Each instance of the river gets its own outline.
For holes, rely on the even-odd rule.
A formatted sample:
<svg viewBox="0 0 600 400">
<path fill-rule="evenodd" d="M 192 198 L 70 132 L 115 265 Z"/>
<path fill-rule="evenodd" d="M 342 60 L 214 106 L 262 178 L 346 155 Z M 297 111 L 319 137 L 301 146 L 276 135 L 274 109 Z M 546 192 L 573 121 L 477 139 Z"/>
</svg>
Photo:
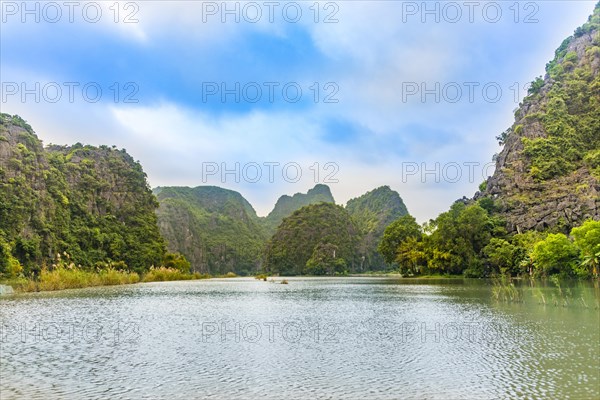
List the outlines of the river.
<svg viewBox="0 0 600 400">
<path fill-rule="evenodd" d="M 524 398 L 581 399 L 600 398 L 600 322 L 597 287 L 590 283 L 576 283 L 562 296 L 551 285 L 532 288 L 525 283 L 522 288 L 523 302 L 513 303 L 493 300 L 490 283 L 474 280 L 404 280 L 392 278 L 347 277 L 343 278 L 288 278 L 289 285 L 244 278 L 142 284 L 4 296 L 0 300 L 0 399 L 22 399 L 143 398 L 186 399 L 203 398 L 226 399 L 456 399 Z"/>
</svg>

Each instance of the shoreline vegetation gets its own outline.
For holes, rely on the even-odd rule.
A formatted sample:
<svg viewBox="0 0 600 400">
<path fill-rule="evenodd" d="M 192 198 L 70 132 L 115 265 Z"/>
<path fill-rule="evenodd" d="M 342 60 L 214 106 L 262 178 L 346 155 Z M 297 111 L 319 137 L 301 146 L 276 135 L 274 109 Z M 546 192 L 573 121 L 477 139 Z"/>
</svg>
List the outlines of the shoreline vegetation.
<svg viewBox="0 0 600 400">
<path fill-rule="evenodd" d="M 136 272 L 123 271 L 112 268 L 108 268 L 95 271 L 89 271 L 76 267 L 69 268 L 60 266 L 51 270 L 43 269 L 37 278 L 19 277 L 0 279 L 0 284 L 12 287 L 15 293 L 22 293 L 46 291 L 53 291 L 103 286 L 125 285 L 139 283 L 209 279 L 218 278 L 231 278 L 239 276 L 231 272 L 223 275 L 214 275 L 186 272 L 173 268 L 165 267 L 151 268 L 141 275 Z"/>
<path fill-rule="evenodd" d="M 87 271 L 77 267 L 61 266 L 51 270 L 43 269 L 37 279 L 24 277 L 0 278 L 0 285 L 5 285 L 11 287 L 15 293 L 25 293 L 107 286 L 127 285 L 141 283 L 214 279 L 244 277 L 231 272 L 226 274 L 214 275 L 188 272 L 184 272 L 175 268 L 165 267 L 151 268 L 145 273 L 141 275 L 135 272 L 122 271 L 112 268 L 108 268 L 95 271 Z M 365 277 L 394 278 L 406 281 L 433 280 L 484 280 L 489 281 L 492 288 L 492 298 L 497 301 L 506 302 L 522 302 L 522 287 L 518 287 L 514 284 L 536 286 L 538 282 L 541 286 L 556 287 L 563 298 L 563 293 L 570 296 L 569 288 L 562 290 L 569 282 L 578 283 L 582 279 L 562 279 L 555 275 L 547 279 L 539 277 L 512 277 L 505 275 L 499 275 L 488 278 L 471 278 L 459 275 L 428 275 L 406 276 L 394 271 L 375 271 L 356 274 L 351 274 L 331 276 L 313 275 L 304 275 L 292 276 L 298 278 L 309 278 L 313 277 L 324 278 Z M 264 281 L 287 284 L 289 276 L 281 276 L 261 274 L 245 277 Z M 539 292 L 541 303 L 546 304 L 546 298 Z M 600 308 L 600 304 L 597 299 L 595 308 Z"/>
</svg>

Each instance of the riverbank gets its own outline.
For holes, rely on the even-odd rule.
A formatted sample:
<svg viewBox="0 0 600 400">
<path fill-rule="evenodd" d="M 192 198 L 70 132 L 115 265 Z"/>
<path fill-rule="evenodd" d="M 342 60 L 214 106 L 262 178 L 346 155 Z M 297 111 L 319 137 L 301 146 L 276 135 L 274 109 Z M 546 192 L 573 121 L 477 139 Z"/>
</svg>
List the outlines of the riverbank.
<svg viewBox="0 0 600 400">
<path fill-rule="evenodd" d="M 229 278 L 238 276 L 232 273 L 214 276 L 208 274 L 192 273 L 187 273 L 171 268 L 160 267 L 162 268 L 153 268 L 141 276 L 134 272 L 129 272 L 112 269 L 106 269 L 93 272 L 75 268 L 58 268 L 51 271 L 43 270 L 37 279 L 21 277 L 16 278 L 0 279 L 0 285 L 12 288 L 13 292 L 20 293 L 84 288 L 89 287 L 133 284 L 143 282 L 152 282 L 194 280 L 217 278 Z M 11 290 L 6 290 L 6 294 L 10 294 Z"/>
<path fill-rule="evenodd" d="M 352 277 L 386 277 L 399 278 L 408 280 L 415 279 L 442 279 L 449 280 L 464 279 L 463 275 L 427 275 L 409 276 L 405 276 L 399 273 L 395 272 L 366 272 L 368 273 L 352 274 L 346 275 Z"/>
</svg>

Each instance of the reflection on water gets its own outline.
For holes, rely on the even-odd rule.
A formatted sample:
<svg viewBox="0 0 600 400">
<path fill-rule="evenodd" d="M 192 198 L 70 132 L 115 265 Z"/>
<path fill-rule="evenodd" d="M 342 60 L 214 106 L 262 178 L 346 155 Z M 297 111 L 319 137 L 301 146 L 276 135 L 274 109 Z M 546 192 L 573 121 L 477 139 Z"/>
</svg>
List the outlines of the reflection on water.
<svg viewBox="0 0 600 400">
<path fill-rule="evenodd" d="M 402 281 L 386 278 L 291 278 L 288 285 L 241 279 L 156 283 L 13 296 L 1 298 L 0 399 L 103 398 L 278 398 L 441 398 L 600 398 L 600 316 L 593 304 L 573 301 L 564 307 L 539 302 L 539 288 L 522 285 L 523 301 L 518 303 L 492 301 L 490 284 L 478 281 Z M 595 296 L 590 284 L 573 288 L 573 296 Z"/>
</svg>

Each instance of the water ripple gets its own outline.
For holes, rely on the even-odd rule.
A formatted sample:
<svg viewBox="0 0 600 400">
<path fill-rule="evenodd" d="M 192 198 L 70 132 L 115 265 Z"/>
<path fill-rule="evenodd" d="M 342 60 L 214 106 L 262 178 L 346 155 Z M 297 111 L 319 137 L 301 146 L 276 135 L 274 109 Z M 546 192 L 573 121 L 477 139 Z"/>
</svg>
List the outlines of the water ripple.
<svg viewBox="0 0 600 400">
<path fill-rule="evenodd" d="M 341 399 L 370 398 L 381 399 L 600 398 L 599 316 L 595 310 L 550 308 L 534 304 L 516 306 L 491 304 L 488 287 L 456 284 L 401 284 L 393 280 L 365 278 L 321 279 L 291 278 L 288 286 L 246 279 L 159 283 L 15 296 L 1 300 L 2 332 L 0 346 L 0 399 L 180 399 L 201 398 L 212 399 Z"/>
</svg>

